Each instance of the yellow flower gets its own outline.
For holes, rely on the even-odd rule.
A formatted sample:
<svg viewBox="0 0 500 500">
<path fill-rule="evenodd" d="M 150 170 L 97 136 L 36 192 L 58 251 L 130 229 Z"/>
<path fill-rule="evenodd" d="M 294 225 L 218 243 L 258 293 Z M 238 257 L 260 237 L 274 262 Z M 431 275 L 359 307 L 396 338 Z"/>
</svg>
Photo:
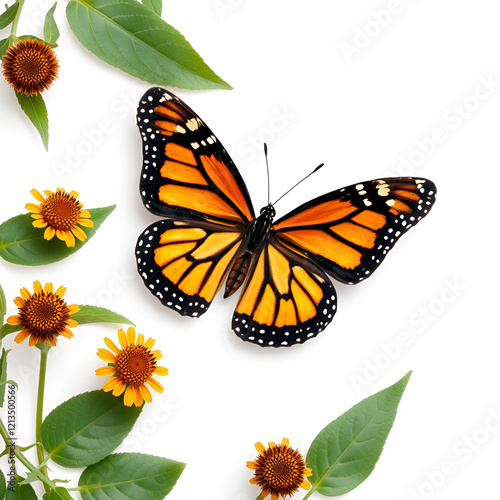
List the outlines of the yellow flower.
<svg viewBox="0 0 500 500">
<path fill-rule="evenodd" d="M 29 96 L 37 94 L 42 92 L 49 88 L 58 75 L 59 64 L 56 56 L 52 48 L 42 41 L 35 39 L 24 39 L 9 47 L 4 55 L 2 64 L 4 76 L 8 83 L 13 87 L 15 91 Z"/>
<path fill-rule="evenodd" d="M 83 204 L 77 200 L 78 194 L 75 190 L 66 194 L 65 189 L 57 188 L 55 193 L 49 190 L 44 191 L 46 198 L 39 192 L 35 189 L 31 189 L 31 193 L 41 204 L 26 203 L 25 208 L 31 212 L 34 219 L 33 226 L 39 228 L 46 228 L 44 234 L 44 239 L 51 240 L 55 235 L 59 239 L 65 242 L 68 247 L 73 247 L 75 244 L 75 235 L 80 241 L 84 241 L 87 237 L 86 233 L 76 224 L 89 228 L 93 227 L 93 223 L 90 219 L 91 215 L 88 210 L 82 210 Z"/>
<path fill-rule="evenodd" d="M 67 288 L 60 286 L 55 292 L 52 283 L 46 283 L 44 287 L 37 280 L 33 284 L 34 292 L 32 295 L 26 288 L 20 288 L 21 297 L 17 297 L 13 302 L 19 307 L 19 314 L 8 318 L 6 322 L 10 325 L 21 325 L 22 329 L 15 338 L 15 342 L 19 343 L 29 337 L 29 346 L 33 346 L 39 341 L 43 343 L 48 342 L 51 346 L 55 346 L 59 335 L 70 338 L 74 335 L 67 327 L 76 327 L 78 323 L 70 317 L 80 309 L 76 304 L 68 306 L 63 298 Z"/>
<path fill-rule="evenodd" d="M 301 454 L 296 450 L 289 447 L 289 439 L 283 438 L 281 444 L 270 443 L 267 449 L 262 443 L 258 442 L 254 445 L 259 453 L 256 461 L 247 461 L 247 467 L 255 471 L 254 476 L 249 482 L 258 485 L 262 490 L 261 496 L 265 498 L 271 493 L 271 500 L 278 500 L 280 496 L 291 496 L 301 488 L 306 489 L 310 489 L 310 483 L 304 478 L 312 475 L 312 470 L 306 467 L 306 464 Z"/>
<path fill-rule="evenodd" d="M 142 334 L 136 335 L 134 327 L 129 327 L 126 334 L 122 329 L 118 329 L 118 337 L 121 349 L 116 346 L 110 338 L 105 338 L 104 342 L 110 350 L 100 348 L 96 354 L 103 360 L 111 364 L 96 370 L 96 376 L 112 376 L 112 378 L 106 381 L 102 388 L 106 392 L 112 391 L 113 396 L 119 396 L 124 393 L 124 405 L 129 406 L 141 406 L 144 401 L 151 402 L 153 397 L 145 384 L 149 384 L 151 388 L 159 393 L 163 392 L 163 387 L 159 382 L 152 378 L 155 375 L 163 376 L 168 374 L 168 368 L 157 366 L 157 361 L 163 357 L 159 350 L 152 350 L 155 342 L 151 337 L 146 342 Z"/>
</svg>

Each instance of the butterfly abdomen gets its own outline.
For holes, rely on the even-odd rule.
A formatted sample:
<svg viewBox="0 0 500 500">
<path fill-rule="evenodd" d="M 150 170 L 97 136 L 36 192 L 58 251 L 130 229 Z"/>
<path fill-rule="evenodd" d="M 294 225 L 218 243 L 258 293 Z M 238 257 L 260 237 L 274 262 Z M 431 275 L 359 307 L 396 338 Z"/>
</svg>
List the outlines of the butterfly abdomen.
<svg viewBox="0 0 500 500">
<path fill-rule="evenodd" d="M 240 288 L 244 281 L 248 272 L 252 256 L 251 252 L 245 251 L 240 253 L 231 269 L 227 280 L 225 289 L 224 298 L 230 297 L 232 295 Z"/>
<path fill-rule="evenodd" d="M 261 213 L 251 226 L 247 235 L 247 239 L 244 251 L 239 254 L 232 267 L 227 280 L 224 297 L 226 298 L 234 294 L 242 285 L 247 275 L 252 258 L 253 253 L 260 247 L 267 237 L 276 212 L 273 206 L 270 204 L 261 209 Z"/>
</svg>

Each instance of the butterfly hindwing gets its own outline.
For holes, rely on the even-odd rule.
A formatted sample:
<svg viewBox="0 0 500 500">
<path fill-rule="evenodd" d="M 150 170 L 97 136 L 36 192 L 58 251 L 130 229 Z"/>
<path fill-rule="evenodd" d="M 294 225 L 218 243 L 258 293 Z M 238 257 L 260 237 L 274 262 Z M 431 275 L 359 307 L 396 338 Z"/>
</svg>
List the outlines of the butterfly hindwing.
<svg viewBox="0 0 500 500">
<path fill-rule="evenodd" d="M 405 178 L 390 178 L 368 181 L 352 185 L 319 197 L 301 206 L 276 222 L 271 229 L 274 236 L 283 244 L 312 260 L 326 272 L 341 282 L 355 284 L 368 277 L 381 263 L 389 251 L 403 234 L 427 215 L 435 200 L 436 187 L 430 180 L 407 177 Z"/>
<path fill-rule="evenodd" d="M 315 336 L 331 322 L 336 311 L 336 292 L 330 280 L 323 271 L 305 258 L 290 250 L 274 239 L 263 244 L 257 252 L 233 316 L 232 328 L 241 339 L 263 346 L 288 346 L 298 343 L 302 343 Z"/>
<path fill-rule="evenodd" d="M 150 290 L 162 303 L 181 314 L 194 317 L 202 315 L 207 309 L 221 286 L 230 265 L 242 243 L 243 234 L 238 229 L 197 220 L 180 221 L 169 219 L 153 223 L 140 235 L 136 248 L 136 256 L 139 273 Z"/>
<path fill-rule="evenodd" d="M 137 120 L 143 142 L 143 165 L 140 186 L 142 198 L 146 208 L 157 215 L 179 218 L 202 218 L 222 222 L 247 224 L 255 218 L 248 190 L 235 165 L 216 137 L 196 113 L 178 98 L 163 88 L 152 88 L 140 99 Z"/>
</svg>

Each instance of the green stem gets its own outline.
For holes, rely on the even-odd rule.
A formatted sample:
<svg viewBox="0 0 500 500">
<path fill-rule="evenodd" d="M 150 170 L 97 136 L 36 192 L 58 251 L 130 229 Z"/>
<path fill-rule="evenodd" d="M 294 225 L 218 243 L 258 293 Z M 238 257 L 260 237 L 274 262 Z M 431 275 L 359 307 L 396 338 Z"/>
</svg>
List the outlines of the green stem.
<svg viewBox="0 0 500 500">
<path fill-rule="evenodd" d="M 36 471 L 37 469 L 24 455 L 18 448 L 16 448 L 15 457 L 18 461 L 24 465 L 30 472 Z M 11 447 L 11 438 L 1 419 L 0 422 L 0 434 L 5 443 L 7 447 Z M 58 486 L 50 480 L 45 474 L 40 474 L 39 478 L 44 484 L 46 488 L 54 489 Z"/>
<path fill-rule="evenodd" d="M 44 464 L 45 459 L 42 442 L 41 441 L 41 431 L 43 419 L 43 405 L 45 386 L 47 363 L 48 354 L 50 347 L 46 348 L 44 343 L 40 348 L 41 353 L 38 390 L 36 413 L 36 431 L 37 453 L 38 462 L 40 467 L 40 472 L 45 475 L 47 475 L 47 466 L 41 464 Z M 47 485 L 44 485 L 47 493 L 48 492 Z"/>
<path fill-rule="evenodd" d="M 311 488 L 303 498 L 302 500 L 306 500 L 308 498 L 317 490 L 317 486 L 315 485 L 314 484 Z"/>
<path fill-rule="evenodd" d="M 18 25 L 20 17 L 21 12 L 23 8 L 25 0 L 18 0 L 18 8 L 16 14 L 16 16 L 12 24 L 10 36 L 14 38 L 16 35 Z"/>
</svg>

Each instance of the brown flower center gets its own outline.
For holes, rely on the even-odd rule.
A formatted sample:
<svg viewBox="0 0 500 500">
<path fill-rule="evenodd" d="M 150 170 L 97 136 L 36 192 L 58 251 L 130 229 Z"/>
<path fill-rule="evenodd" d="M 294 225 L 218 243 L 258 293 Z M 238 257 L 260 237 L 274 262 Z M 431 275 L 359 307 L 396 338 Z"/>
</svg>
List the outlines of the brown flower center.
<svg viewBox="0 0 500 500">
<path fill-rule="evenodd" d="M 55 229 L 68 230 L 76 224 L 80 216 L 82 204 L 78 200 L 66 193 L 56 192 L 48 197 L 43 204 L 41 212 L 47 224 Z"/>
<path fill-rule="evenodd" d="M 259 455 L 256 462 L 257 467 L 255 474 L 258 480 L 258 484 L 266 491 L 282 496 L 291 495 L 297 491 L 304 480 L 305 464 L 303 457 L 298 451 L 283 445 L 278 445 L 266 450 L 263 455 Z"/>
<path fill-rule="evenodd" d="M 118 377 L 126 383 L 134 386 L 138 386 L 146 382 L 153 373 L 156 366 L 156 361 L 154 355 L 145 346 L 139 345 L 129 345 L 117 355 L 115 364 Z"/>
<path fill-rule="evenodd" d="M 19 317 L 22 325 L 33 335 L 43 342 L 49 338 L 57 337 L 64 329 L 70 316 L 66 302 L 57 295 L 50 293 L 41 292 L 32 295 L 20 309 Z"/>
<path fill-rule="evenodd" d="M 16 91 L 28 95 L 32 95 L 42 92 L 48 88 L 58 76 L 58 71 L 59 65 L 56 57 L 52 49 L 43 42 L 35 39 L 25 39 L 8 48 L 3 58 L 3 73 L 7 81 Z"/>
</svg>

